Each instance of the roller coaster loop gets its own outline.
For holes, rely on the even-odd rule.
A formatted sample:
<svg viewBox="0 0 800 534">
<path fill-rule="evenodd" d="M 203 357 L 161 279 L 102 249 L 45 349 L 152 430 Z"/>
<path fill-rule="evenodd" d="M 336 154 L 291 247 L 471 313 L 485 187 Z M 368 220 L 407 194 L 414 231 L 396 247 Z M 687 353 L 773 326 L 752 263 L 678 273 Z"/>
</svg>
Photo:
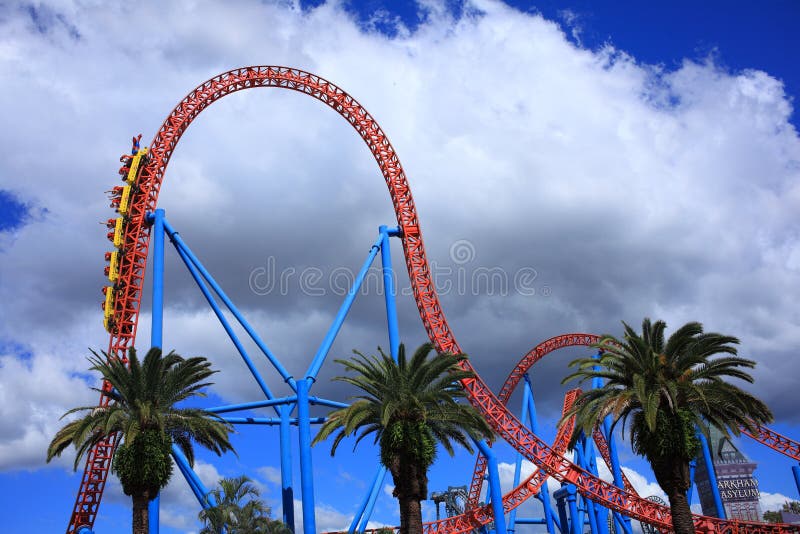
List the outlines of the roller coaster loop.
<svg viewBox="0 0 800 534">
<path fill-rule="evenodd" d="M 109 356 L 125 360 L 127 350 L 135 341 L 151 230 L 145 217 L 156 210 L 159 193 L 169 161 L 182 135 L 194 119 L 213 102 L 233 92 L 260 87 L 272 87 L 305 93 L 332 108 L 351 124 L 364 141 L 375 158 L 388 188 L 404 248 L 405 261 L 420 317 L 430 339 L 440 352 L 458 353 L 462 352 L 447 322 L 435 289 L 424 247 L 418 217 L 407 179 L 396 153 L 385 134 L 370 114 L 356 100 L 332 83 L 318 76 L 298 69 L 276 66 L 254 66 L 227 71 L 206 81 L 190 92 L 170 113 L 153 139 L 146 155 L 140 157 L 137 182 L 128 194 L 118 269 L 108 324 L 110 332 Z M 559 446 L 551 447 L 522 424 L 480 378 L 476 377 L 463 383 L 470 402 L 480 411 L 499 436 L 546 474 L 560 482 L 574 484 L 582 495 L 610 509 L 665 530 L 670 528 L 669 509 L 593 476 L 564 457 Z M 84 525 L 92 525 L 101 499 L 117 438 L 113 434 L 90 451 L 67 532 L 75 532 Z M 774 525 L 723 520 L 695 515 L 694 521 L 698 532 L 715 532 L 735 534 L 762 532 L 800 532 L 800 526 Z M 763 427 L 752 437 L 789 457 L 800 459 L 800 444 Z M 472 370 L 471 362 L 463 361 L 462 367 Z"/>
</svg>

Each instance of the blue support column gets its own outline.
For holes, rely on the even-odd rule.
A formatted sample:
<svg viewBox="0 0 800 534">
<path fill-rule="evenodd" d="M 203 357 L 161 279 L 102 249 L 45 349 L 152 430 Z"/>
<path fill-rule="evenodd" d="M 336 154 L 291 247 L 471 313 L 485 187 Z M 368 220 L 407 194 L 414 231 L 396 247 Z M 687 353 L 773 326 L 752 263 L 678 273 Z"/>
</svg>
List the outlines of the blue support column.
<svg viewBox="0 0 800 534">
<path fill-rule="evenodd" d="M 591 532 L 595 534 L 608 534 L 607 523 L 607 509 L 600 505 L 583 496 L 582 497 L 589 521 Z M 594 444 L 591 439 L 587 438 L 583 440 L 583 455 L 585 467 L 593 475 L 598 476 L 598 472 Z"/>
<path fill-rule="evenodd" d="M 575 499 L 574 511 L 571 503 L 569 507 L 571 520 L 570 527 L 571 528 L 570 533 L 575 527 L 575 525 L 583 525 L 585 520 L 584 509 L 578 507 L 578 500 L 580 496 L 576 493 L 571 497 Z M 588 471 L 583 452 L 586 438 L 582 433 L 580 439 L 573 450 L 574 454 L 573 461 L 575 464 Z M 568 505 L 570 502 L 570 497 L 568 494 L 567 499 Z M 583 529 L 581 527 L 578 533 L 582 533 Z M 577 492 L 577 489 L 574 485 L 573 487 Z"/>
<path fill-rule="evenodd" d="M 543 506 L 548 532 L 550 534 L 554 534 L 556 526 L 563 531 L 561 525 L 556 525 L 555 516 L 550 499 L 549 489 L 545 480 L 538 495 Z M 526 386 L 529 391 L 528 401 L 529 407 L 528 411 L 531 425 L 531 429 L 534 434 L 539 434 L 539 428 L 534 396 L 529 375 L 526 372 L 523 376 Z"/>
<path fill-rule="evenodd" d="M 693 497 L 693 493 L 695 481 L 696 468 L 697 462 L 696 464 L 696 459 L 692 459 L 689 463 L 690 481 L 690 486 L 687 495 L 687 499 L 690 505 L 692 501 Z"/>
<path fill-rule="evenodd" d="M 726 519 L 725 509 L 722 503 L 718 488 L 716 475 L 711 456 L 708 442 L 704 434 L 698 430 L 697 432 L 697 436 L 700 441 L 703 455 L 704 464 L 708 474 L 711 489 L 717 511 L 717 517 L 721 519 Z"/>
<path fill-rule="evenodd" d="M 386 469 L 384 466 L 380 465 L 376 471 L 375 477 L 373 478 L 373 482 L 370 487 L 371 488 L 370 492 L 366 493 L 348 529 L 348 533 L 351 534 L 355 533 L 361 519 L 365 514 L 373 493 L 376 487 L 385 477 Z"/>
<path fill-rule="evenodd" d="M 582 521 L 578 521 L 577 492 L 576 486 L 572 484 L 567 484 L 554 493 L 557 500 L 557 505 L 562 531 L 565 534 L 581 534 L 583 525 Z"/>
<path fill-rule="evenodd" d="M 282 519 L 285 525 L 293 532 L 295 531 L 293 503 L 294 505 L 292 479 L 290 419 L 292 408 L 290 405 L 282 405 L 279 407 L 280 419 L 280 456 L 282 499 Z"/>
<path fill-rule="evenodd" d="M 381 255 L 385 302 L 387 317 L 388 332 L 390 345 L 390 352 L 393 358 L 397 361 L 400 340 L 395 298 L 394 277 L 392 267 L 390 245 L 390 236 L 398 235 L 399 229 L 395 229 L 389 230 L 387 226 L 383 225 L 378 228 L 381 236 Z"/>
<path fill-rule="evenodd" d="M 574 490 L 574 486 L 570 485 L 565 485 L 554 493 L 554 497 L 556 498 L 556 502 L 560 525 L 560 530 L 562 534 L 571 534 L 570 523 L 566 508 L 566 497 L 570 487 Z"/>
<path fill-rule="evenodd" d="M 611 469 L 614 485 L 621 489 L 624 489 L 624 481 L 622 477 L 621 465 L 619 460 L 616 440 L 614 439 L 612 427 L 612 417 L 609 415 L 604 418 L 602 426 L 604 436 L 608 445 L 609 453 L 611 460 Z M 613 511 L 615 521 L 614 525 L 616 534 L 620 534 L 620 531 L 629 534 L 632 532 L 631 519 Z M 596 376 L 592 381 L 592 388 L 603 388 L 603 380 Z M 595 358 L 599 360 L 602 355 L 602 350 L 595 355 Z M 599 371 L 599 366 L 595 366 L 594 369 Z"/>
<path fill-rule="evenodd" d="M 797 488 L 798 490 L 799 495 L 800 493 L 800 467 L 796 466 L 792 466 L 792 470 Z"/>
<path fill-rule="evenodd" d="M 527 380 L 523 386 L 523 394 L 522 407 L 520 421 L 524 424 L 528 424 L 529 420 L 529 399 L 531 392 Z M 521 468 L 523 456 L 517 452 L 516 456 L 514 476 L 512 485 L 515 489 L 519 485 L 521 477 Z M 509 512 L 508 529 L 509 532 L 514 532 L 516 523 L 517 509 L 515 508 Z"/>
<path fill-rule="evenodd" d="M 378 496 L 382 486 L 388 469 L 382 465 L 373 483 L 366 505 L 362 514 L 361 520 L 358 526 L 358 532 L 363 532 L 367 528 L 368 522 L 372 514 Z"/>
<path fill-rule="evenodd" d="M 399 228 L 390 229 L 385 225 L 381 225 L 379 229 L 382 272 L 390 351 L 392 358 L 397 362 L 400 339 L 395 299 L 394 277 L 391 261 L 390 236 L 399 235 Z M 363 532 L 367 526 L 387 473 L 386 467 L 380 466 L 374 478 L 369 492 L 365 497 L 349 528 L 348 533 Z"/>
<path fill-rule="evenodd" d="M 153 238 L 153 276 L 152 301 L 151 346 L 161 348 L 163 343 L 163 296 L 164 274 L 164 209 L 157 209 L 153 215 L 151 234 Z M 158 534 L 160 519 L 160 494 L 148 503 L 149 533 Z"/>
<path fill-rule="evenodd" d="M 495 526 L 495 532 L 500 533 L 507 533 L 502 496 L 502 491 L 500 486 L 498 464 L 496 456 L 492 450 L 484 440 L 476 441 L 477 448 L 486 456 L 488 466 L 491 502 L 494 516 Z"/>
<path fill-rule="evenodd" d="M 311 448 L 310 422 L 308 394 L 310 378 L 304 378 L 297 381 L 297 394 L 300 466 L 301 474 L 301 488 L 303 515 L 303 534 L 316 534 L 312 459 Z"/>
</svg>

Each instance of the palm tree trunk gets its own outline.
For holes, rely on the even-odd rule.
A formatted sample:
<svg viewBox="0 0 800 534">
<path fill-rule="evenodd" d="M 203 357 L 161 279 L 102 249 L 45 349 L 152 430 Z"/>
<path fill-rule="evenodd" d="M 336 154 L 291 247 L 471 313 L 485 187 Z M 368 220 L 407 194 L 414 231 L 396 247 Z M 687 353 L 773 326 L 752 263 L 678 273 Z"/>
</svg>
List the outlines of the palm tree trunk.
<svg viewBox="0 0 800 534">
<path fill-rule="evenodd" d="M 149 500 L 147 492 L 137 492 L 132 495 L 133 510 L 132 514 L 132 530 L 133 534 L 149 534 L 149 517 L 148 508 Z"/>
<path fill-rule="evenodd" d="M 668 494 L 673 527 L 676 534 L 695 534 L 695 529 L 690 508 L 687 497 L 685 492 L 677 490 Z"/>
<path fill-rule="evenodd" d="M 427 498 L 427 481 L 426 470 L 407 458 L 398 456 L 394 458 L 390 467 L 395 487 L 393 494 L 398 499 L 400 512 L 400 534 L 423 534 L 421 507 L 421 500 Z"/>
<path fill-rule="evenodd" d="M 687 496 L 687 492 L 690 486 L 689 460 L 679 457 L 663 458 L 659 461 L 650 461 L 658 483 L 667 495 L 670 505 L 672 523 L 675 534 L 695 534 L 695 529 Z"/>
<path fill-rule="evenodd" d="M 408 520 L 407 529 L 408 534 L 423 534 L 421 507 L 421 501 L 412 498 L 408 500 L 407 507 Z"/>
</svg>

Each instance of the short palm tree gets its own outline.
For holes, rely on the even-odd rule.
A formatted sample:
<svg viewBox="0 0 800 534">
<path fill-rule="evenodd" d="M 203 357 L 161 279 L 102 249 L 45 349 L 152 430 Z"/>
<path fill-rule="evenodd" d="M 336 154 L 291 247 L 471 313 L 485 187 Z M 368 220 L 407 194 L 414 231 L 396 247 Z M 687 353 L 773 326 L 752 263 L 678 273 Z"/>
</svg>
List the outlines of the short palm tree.
<svg viewBox="0 0 800 534">
<path fill-rule="evenodd" d="M 653 469 L 657 482 L 669 498 L 673 528 L 677 534 L 695 534 L 694 526 L 686 493 L 690 486 L 689 463 L 699 451 L 698 429 L 707 429 L 710 424 L 727 436 L 731 432 L 738 435 L 740 426 L 753 430 L 755 425 L 772 421 L 772 413 L 762 401 L 725 380 L 731 377 L 752 383 L 753 379 L 743 368 L 753 368 L 756 362 L 738 357 L 734 345 L 739 343 L 737 338 L 716 333 L 704 333 L 701 323 L 691 322 L 683 325 L 665 341 L 664 334 L 666 323 L 644 319 L 640 335 L 624 322 L 624 337 L 621 341 L 612 336 L 604 336 L 596 346 L 602 351 L 600 358 L 580 358 L 569 364 L 578 369 L 562 382 L 578 378 L 582 382 L 598 377 L 606 381 L 602 387 L 585 391 L 563 418 L 561 422 L 576 414 L 576 424 L 572 439 L 573 446 L 582 432 L 590 436 L 592 429 L 610 415 L 615 425 L 621 420 L 624 428 L 630 417 L 630 434 L 633 451 L 647 459 Z"/>
<path fill-rule="evenodd" d="M 292 534 L 283 522 L 270 519 L 270 509 L 260 500 L 260 492 L 248 477 L 243 475 L 235 478 L 222 478 L 211 494 L 213 505 L 199 513 L 199 517 L 205 524 L 199 534 L 221 534 L 225 532 L 229 534 Z"/>
<path fill-rule="evenodd" d="M 380 462 L 391 472 L 394 483 L 394 495 L 399 501 L 401 534 L 422 533 L 421 501 L 427 498 L 427 471 L 435 459 L 437 442 L 450 454 L 454 455 L 453 442 L 472 452 L 470 440 L 490 439 L 493 435 L 492 429 L 474 408 L 468 404 L 457 402 L 466 395 L 458 381 L 472 377 L 473 373 L 462 370 L 458 365 L 467 355 L 435 355 L 429 358 L 433 346 L 428 343 L 419 347 L 409 361 L 406 357 L 405 346 L 400 345 L 397 362 L 379 348 L 380 356 L 366 356 L 358 352 L 351 360 L 336 360 L 356 375 L 334 378 L 358 387 L 361 391 L 350 406 L 331 412 L 313 442 L 321 442 L 338 430 L 331 448 L 332 456 L 343 438 L 357 434 L 355 446 L 368 435 L 374 435 L 374 441 L 380 447 Z"/>
<path fill-rule="evenodd" d="M 128 366 L 118 359 L 95 353 L 89 359 L 92 370 L 100 372 L 113 388 L 109 391 L 94 388 L 110 400 L 106 407 L 86 406 L 70 410 L 64 416 L 83 411 L 83 417 L 69 423 L 56 433 L 47 451 L 47 461 L 61 454 L 71 443 L 77 450 L 75 470 L 84 454 L 108 435 L 120 432 L 122 439 L 113 458 L 112 471 L 119 477 L 124 493 L 133 498 L 133 534 L 148 533 L 148 504 L 167 483 L 172 473 L 171 450 L 173 442 L 183 451 L 191 464 L 194 460 L 193 441 L 218 454 L 233 450 L 228 437 L 232 427 L 218 416 L 199 408 L 178 408 L 177 404 L 191 397 L 204 396 L 202 389 L 211 384 L 204 381 L 215 372 L 205 358 L 197 357 L 185 359 L 173 352 L 163 356 L 159 348 L 151 348 L 140 363 L 135 350 L 131 347 Z"/>
</svg>

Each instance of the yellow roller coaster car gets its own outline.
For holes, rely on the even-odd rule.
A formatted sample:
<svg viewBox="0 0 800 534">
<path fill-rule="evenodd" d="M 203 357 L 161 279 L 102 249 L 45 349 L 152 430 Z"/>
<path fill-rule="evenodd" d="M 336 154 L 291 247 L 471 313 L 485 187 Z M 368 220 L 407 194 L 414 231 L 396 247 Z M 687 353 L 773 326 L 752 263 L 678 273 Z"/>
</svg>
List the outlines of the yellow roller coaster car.
<svg viewBox="0 0 800 534">
<path fill-rule="evenodd" d="M 114 311 L 114 291 L 112 287 L 106 286 L 102 288 L 105 295 L 105 300 L 102 305 L 104 313 L 104 317 L 103 322 L 105 329 L 109 331 L 111 330 L 112 322 Z"/>
<path fill-rule="evenodd" d="M 146 147 L 139 150 L 132 158 L 129 171 L 125 180 L 129 185 L 133 185 L 136 181 L 139 167 L 142 159 L 145 158 L 149 150 Z"/>
<path fill-rule="evenodd" d="M 119 276 L 119 251 L 114 251 L 110 253 L 109 261 L 108 280 L 113 283 L 116 282 Z"/>
<path fill-rule="evenodd" d="M 117 210 L 120 214 L 125 215 L 128 213 L 130 201 L 131 191 L 131 185 L 125 185 L 120 198 L 120 202 Z"/>
<path fill-rule="evenodd" d="M 113 243 L 116 248 L 121 248 L 123 244 L 123 239 L 124 221 L 123 217 L 117 217 L 114 230 Z"/>
</svg>

